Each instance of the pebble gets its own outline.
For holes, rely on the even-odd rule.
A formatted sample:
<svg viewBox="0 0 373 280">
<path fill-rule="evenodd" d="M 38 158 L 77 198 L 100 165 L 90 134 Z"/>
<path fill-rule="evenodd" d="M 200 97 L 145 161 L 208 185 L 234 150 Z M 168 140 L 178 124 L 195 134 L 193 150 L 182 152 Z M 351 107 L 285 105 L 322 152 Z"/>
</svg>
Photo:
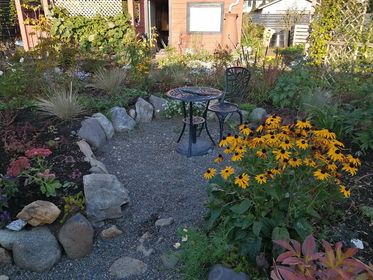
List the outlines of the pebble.
<svg viewBox="0 0 373 280">
<path fill-rule="evenodd" d="M 120 229 L 118 229 L 116 225 L 112 225 L 112 226 L 106 229 L 102 230 L 100 236 L 105 239 L 110 239 L 120 235 L 123 233 Z"/>
<path fill-rule="evenodd" d="M 147 265 L 143 262 L 137 259 L 132 258 L 128 257 L 120 257 L 122 258 L 117 259 L 111 266 L 109 270 L 110 274 L 115 277 L 119 279 L 126 278 L 131 276 L 138 275 L 145 273 L 147 269 Z"/>
<path fill-rule="evenodd" d="M 172 224 L 174 220 L 173 219 L 172 217 L 169 218 L 159 219 L 155 222 L 155 226 L 163 227 L 164 226 L 168 226 Z"/>
</svg>

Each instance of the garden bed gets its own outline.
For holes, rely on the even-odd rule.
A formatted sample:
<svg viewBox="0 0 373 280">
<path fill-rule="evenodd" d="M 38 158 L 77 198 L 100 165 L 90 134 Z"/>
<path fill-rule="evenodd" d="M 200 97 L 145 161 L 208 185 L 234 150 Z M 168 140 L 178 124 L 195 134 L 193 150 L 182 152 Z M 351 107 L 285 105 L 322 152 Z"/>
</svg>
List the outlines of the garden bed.
<svg viewBox="0 0 373 280">
<path fill-rule="evenodd" d="M 2 140 L 0 143 L 0 157 L 3 159 L 0 164 L 0 174 L 6 174 L 10 161 L 20 156 L 23 156 L 25 151 L 34 148 L 46 148 L 51 150 L 52 154 L 46 158 L 46 164 L 50 167 L 56 178 L 63 184 L 69 182 L 68 186 L 57 189 L 56 195 L 48 197 L 41 193 L 40 189 L 37 185 L 33 184 L 25 186 L 25 178 L 21 176 L 17 179 L 18 191 L 8 202 L 8 207 L 6 210 L 10 212 L 11 218 L 15 219 L 17 214 L 23 207 L 36 200 L 47 200 L 52 202 L 57 205 L 60 209 L 63 209 L 63 198 L 67 196 L 73 195 L 83 190 L 82 179 L 83 175 L 87 174 L 90 167 L 84 160 L 83 155 L 76 144 L 77 138 L 76 133 L 80 126 L 80 118 L 69 122 L 62 122 L 43 115 L 29 108 L 11 112 L 3 113 L 3 123 L 8 119 L 8 123 L 3 128 L 2 135 Z"/>
</svg>

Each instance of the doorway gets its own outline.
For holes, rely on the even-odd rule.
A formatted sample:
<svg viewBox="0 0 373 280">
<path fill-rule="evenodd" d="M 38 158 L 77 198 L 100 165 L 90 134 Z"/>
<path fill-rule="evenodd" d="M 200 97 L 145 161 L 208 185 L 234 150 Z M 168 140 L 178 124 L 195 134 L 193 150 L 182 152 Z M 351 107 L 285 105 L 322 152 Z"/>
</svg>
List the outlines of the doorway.
<svg viewBox="0 0 373 280">
<path fill-rule="evenodd" d="M 158 34 L 157 42 L 157 46 L 160 50 L 164 48 L 168 45 L 169 37 L 169 5 L 168 0 L 149 0 L 149 26 L 149 30 L 155 29 Z"/>
</svg>

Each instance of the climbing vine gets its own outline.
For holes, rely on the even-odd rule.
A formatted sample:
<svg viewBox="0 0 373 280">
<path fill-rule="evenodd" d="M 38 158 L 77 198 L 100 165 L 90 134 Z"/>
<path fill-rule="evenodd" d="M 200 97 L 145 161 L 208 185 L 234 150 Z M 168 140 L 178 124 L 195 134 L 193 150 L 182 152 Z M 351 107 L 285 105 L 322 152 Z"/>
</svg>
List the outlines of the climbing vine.
<svg viewBox="0 0 373 280">
<path fill-rule="evenodd" d="M 333 32 L 338 26 L 341 22 L 341 18 L 340 7 L 344 0 L 324 0 L 316 9 L 314 19 L 311 24 L 311 29 L 312 31 L 310 39 L 310 43 L 309 54 L 312 59 L 315 65 L 321 65 L 326 57 L 328 49 L 328 43 L 333 37 Z"/>
<path fill-rule="evenodd" d="M 312 21 L 311 26 L 312 33 L 311 33 L 309 53 L 310 56 L 313 60 L 314 64 L 318 65 L 322 64 L 323 61 L 327 54 L 328 48 L 328 43 L 333 37 L 333 32 L 341 22 L 341 18 L 340 7 L 344 0 L 325 0 L 321 2 L 321 5 L 316 8 L 314 20 Z"/>
</svg>

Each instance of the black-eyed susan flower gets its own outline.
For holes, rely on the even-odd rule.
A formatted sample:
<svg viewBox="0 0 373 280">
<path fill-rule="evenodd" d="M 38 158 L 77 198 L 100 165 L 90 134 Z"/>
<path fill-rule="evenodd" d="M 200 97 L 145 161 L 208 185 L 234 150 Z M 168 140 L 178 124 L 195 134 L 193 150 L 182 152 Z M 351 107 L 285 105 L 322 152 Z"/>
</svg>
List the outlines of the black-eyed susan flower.
<svg viewBox="0 0 373 280">
<path fill-rule="evenodd" d="M 304 139 L 300 139 L 296 141 L 296 146 L 301 149 L 304 150 L 306 150 L 308 147 L 308 142 Z"/>
<path fill-rule="evenodd" d="M 271 170 L 267 170 L 269 171 L 266 171 L 266 176 L 269 178 L 273 179 L 274 177 L 274 175 L 272 171 Z"/>
<path fill-rule="evenodd" d="M 235 184 L 242 188 L 242 189 L 246 189 L 249 184 L 250 177 L 245 173 L 244 173 L 236 177 L 235 178 Z"/>
<path fill-rule="evenodd" d="M 223 137 L 220 141 L 219 143 L 219 147 L 226 147 L 228 144 L 227 137 Z"/>
<path fill-rule="evenodd" d="M 256 154 L 257 157 L 265 159 L 266 157 L 267 159 L 267 150 L 265 149 L 261 149 L 257 151 Z"/>
<path fill-rule="evenodd" d="M 204 174 L 205 175 L 203 175 L 206 180 L 209 180 L 213 178 L 216 174 L 216 169 L 212 168 L 208 168 Z"/>
<path fill-rule="evenodd" d="M 230 146 L 226 146 L 224 152 L 224 153 L 229 154 L 233 152 L 235 150 Z"/>
<path fill-rule="evenodd" d="M 278 175 L 282 173 L 281 169 L 278 167 L 274 167 L 276 168 L 271 169 L 272 174 L 277 175 Z"/>
<path fill-rule="evenodd" d="M 321 138 L 330 139 L 336 139 L 336 134 L 332 132 L 331 132 L 327 129 L 323 129 L 319 130 L 316 130 L 312 133 L 316 134 L 314 135 Z"/>
<path fill-rule="evenodd" d="M 235 136 L 234 136 L 230 134 L 228 134 L 226 138 L 227 141 L 229 145 L 235 145 L 236 143 L 236 141 Z"/>
<path fill-rule="evenodd" d="M 252 145 L 255 147 L 260 145 L 264 143 L 265 139 L 263 138 L 265 137 L 260 136 L 253 138 L 251 141 Z"/>
<path fill-rule="evenodd" d="M 310 122 L 311 121 L 305 120 L 307 119 L 304 119 L 296 121 L 296 125 L 295 123 L 296 128 L 301 129 L 312 128 L 312 126 Z"/>
<path fill-rule="evenodd" d="M 334 161 L 342 161 L 344 160 L 344 156 L 341 151 L 342 150 L 332 147 L 334 148 L 329 149 L 328 153 L 327 153 L 330 158 Z"/>
<path fill-rule="evenodd" d="M 291 152 L 287 151 L 283 149 L 279 150 L 274 150 L 273 153 L 278 161 L 286 159 L 288 160 L 290 158 Z"/>
<path fill-rule="evenodd" d="M 243 159 L 243 153 L 237 152 L 235 152 L 231 159 L 233 161 L 239 161 Z"/>
<path fill-rule="evenodd" d="M 252 131 L 248 126 L 247 124 L 243 124 L 239 126 L 240 133 L 242 133 L 244 135 L 250 135 L 250 134 Z"/>
<path fill-rule="evenodd" d="M 328 179 L 331 175 L 326 172 L 326 171 L 319 169 L 314 172 L 314 176 L 315 176 L 317 180 L 321 180 L 322 181 Z"/>
<path fill-rule="evenodd" d="M 326 166 L 329 171 L 336 171 L 338 167 L 337 166 L 334 162 L 330 161 L 327 165 L 328 166 Z"/>
<path fill-rule="evenodd" d="M 256 132 L 261 133 L 263 131 L 264 127 L 263 125 L 259 125 L 256 130 Z"/>
<path fill-rule="evenodd" d="M 230 166 L 226 166 L 223 170 L 221 170 L 220 174 L 223 179 L 226 180 L 234 173 L 234 168 Z"/>
<path fill-rule="evenodd" d="M 219 154 L 214 160 L 215 163 L 221 163 L 224 159 L 223 155 Z"/>
<path fill-rule="evenodd" d="M 278 138 L 275 135 L 271 134 L 273 135 L 269 134 L 271 135 L 266 135 L 265 139 L 265 143 L 270 146 L 272 146 L 278 143 L 279 142 Z"/>
<path fill-rule="evenodd" d="M 287 150 L 292 148 L 293 146 L 293 144 L 289 141 L 291 140 L 286 139 L 286 140 L 280 143 L 279 145 L 282 149 Z"/>
<path fill-rule="evenodd" d="M 260 184 L 265 184 L 267 182 L 267 178 L 265 174 L 258 174 L 257 176 L 256 174 L 255 180 Z"/>
<path fill-rule="evenodd" d="M 356 166 L 360 166 L 361 164 L 361 162 L 358 157 L 357 157 L 353 155 L 347 155 L 346 160 L 350 163 L 354 164 Z"/>
<path fill-rule="evenodd" d="M 291 158 L 288 162 L 289 165 L 293 167 L 298 167 L 302 165 L 302 160 L 298 158 L 292 157 L 294 158 Z"/>
<path fill-rule="evenodd" d="M 340 191 L 344 196 L 345 198 L 349 198 L 351 194 L 351 193 L 350 189 L 345 186 L 341 185 L 338 187 L 340 187 Z"/>
<path fill-rule="evenodd" d="M 242 153 L 246 152 L 246 148 L 243 146 L 240 146 L 236 147 L 235 151 L 241 153 Z"/>
<path fill-rule="evenodd" d="M 306 157 L 303 161 L 304 165 L 308 166 L 309 167 L 316 167 L 316 162 L 311 159 L 307 157 L 307 159 Z"/>
<path fill-rule="evenodd" d="M 343 164 L 342 170 L 348 172 L 352 176 L 356 175 L 358 170 L 353 163 L 347 163 Z"/>
</svg>

